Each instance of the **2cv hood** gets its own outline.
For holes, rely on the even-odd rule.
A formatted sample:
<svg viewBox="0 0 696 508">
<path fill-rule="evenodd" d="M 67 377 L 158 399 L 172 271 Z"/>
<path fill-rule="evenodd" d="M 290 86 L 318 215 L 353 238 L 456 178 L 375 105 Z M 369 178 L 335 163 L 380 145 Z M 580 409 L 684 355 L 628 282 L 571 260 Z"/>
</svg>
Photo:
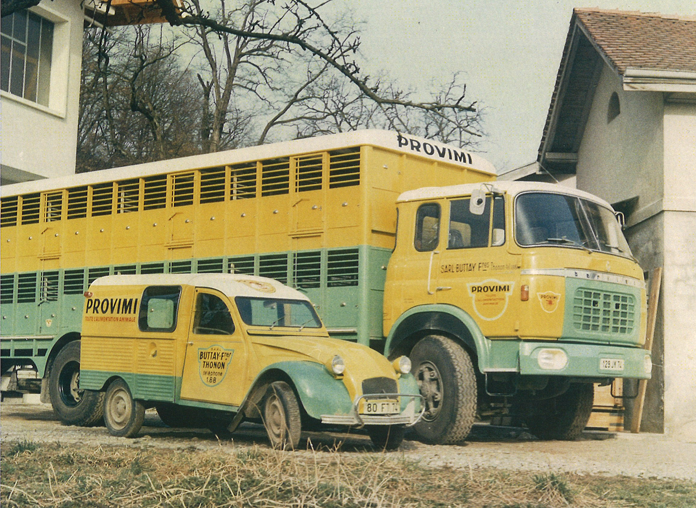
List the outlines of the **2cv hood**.
<svg viewBox="0 0 696 508">
<path fill-rule="evenodd" d="M 345 369 L 342 375 L 336 377 L 342 378 L 348 389 L 352 398 L 363 393 L 363 382 L 368 379 L 379 378 L 387 378 L 395 381 L 393 389 L 398 390 L 398 374 L 390 361 L 380 353 L 366 346 L 337 339 L 313 336 L 302 337 L 284 336 L 258 336 L 252 337 L 253 346 L 264 367 L 274 363 L 289 360 L 306 360 L 322 364 L 332 376 L 331 363 L 336 354 L 341 357 L 345 365 Z"/>
</svg>

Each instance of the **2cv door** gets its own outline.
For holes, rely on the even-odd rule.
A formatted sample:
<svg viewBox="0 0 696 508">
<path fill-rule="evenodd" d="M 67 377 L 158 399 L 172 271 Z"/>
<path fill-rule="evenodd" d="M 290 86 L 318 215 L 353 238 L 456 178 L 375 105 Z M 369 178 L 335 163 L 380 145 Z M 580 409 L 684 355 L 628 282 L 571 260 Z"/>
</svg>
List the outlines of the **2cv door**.
<svg viewBox="0 0 696 508">
<path fill-rule="evenodd" d="M 240 405 L 249 387 L 247 359 L 249 352 L 242 330 L 235 323 L 229 299 L 222 294 L 209 289 L 197 288 L 194 300 L 194 305 L 186 351 L 180 395 L 181 399 L 236 406 Z"/>
</svg>

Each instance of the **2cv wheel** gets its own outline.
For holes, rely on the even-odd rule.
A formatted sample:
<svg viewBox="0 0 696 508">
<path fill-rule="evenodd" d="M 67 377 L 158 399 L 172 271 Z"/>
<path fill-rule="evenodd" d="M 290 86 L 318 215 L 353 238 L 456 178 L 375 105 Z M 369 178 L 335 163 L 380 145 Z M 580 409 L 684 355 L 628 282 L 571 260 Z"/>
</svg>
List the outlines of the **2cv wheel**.
<svg viewBox="0 0 696 508">
<path fill-rule="evenodd" d="M 104 406 L 104 420 L 107 428 L 112 435 L 119 437 L 134 437 L 138 432 L 142 426 L 144 419 L 145 408 L 140 402 L 134 400 L 126 382 L 121 379 L 117 379 L 109 385 L 106 394 Z"/>
<path fill-rule="evenodd" d="M 263 419 L 269 440 L 274 449 L 295 449 L 299 443 L 301 432 L 301 422 L 300 411 L 297 399 L 291 387 L 286 382 L 278 381 L 271 384 L 268 389 L 263 404 Z"/>
</svg>

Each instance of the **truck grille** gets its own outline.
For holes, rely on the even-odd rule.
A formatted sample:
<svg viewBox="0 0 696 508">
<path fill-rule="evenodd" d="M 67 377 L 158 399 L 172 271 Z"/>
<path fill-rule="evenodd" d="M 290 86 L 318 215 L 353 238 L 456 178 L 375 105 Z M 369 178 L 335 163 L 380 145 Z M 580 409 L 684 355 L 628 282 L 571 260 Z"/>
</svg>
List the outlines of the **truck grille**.
<svg viewBox="0 0 696 508">
<path fill-rule="evenodd" d="M 636 306 L 634 295 L 604 291 L 599 291 L 594 289 L 578 288 L 575 293 L 573 304 L 573 321 L 575 329 L 579 331 L 619 334 L 630 334 L 634 332 L 636 314 L 635 310 Z"/>
</svg>

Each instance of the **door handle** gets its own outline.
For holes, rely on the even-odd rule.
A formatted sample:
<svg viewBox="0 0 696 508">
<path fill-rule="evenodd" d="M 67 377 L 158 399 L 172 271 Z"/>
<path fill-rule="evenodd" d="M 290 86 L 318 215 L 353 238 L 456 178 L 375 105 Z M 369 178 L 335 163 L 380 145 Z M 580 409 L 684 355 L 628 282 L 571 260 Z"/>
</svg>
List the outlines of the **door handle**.
<svg viewBox="0 0 696 508">
<path fill-rule="evenodd" d="M 427 285 L 427 291 L 429 295 L 433 295 L 436 293 L 432 291 L 431 292 L 430 281 L 431 283 L 432 268 L 434 255 L 441 253 L 438 251 L 431 251 L 430 259 L 429 264 L 428 280 Z"/>
</svg>

